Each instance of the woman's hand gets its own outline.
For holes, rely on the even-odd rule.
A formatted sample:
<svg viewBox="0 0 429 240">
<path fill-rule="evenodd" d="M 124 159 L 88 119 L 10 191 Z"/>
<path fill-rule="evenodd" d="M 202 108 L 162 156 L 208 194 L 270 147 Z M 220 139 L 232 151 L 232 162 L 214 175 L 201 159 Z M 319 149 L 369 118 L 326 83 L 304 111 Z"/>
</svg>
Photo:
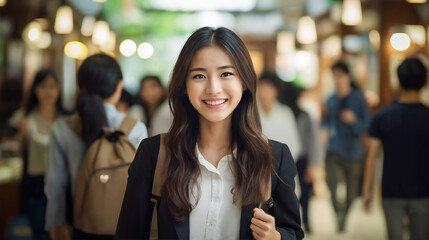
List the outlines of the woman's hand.
<svg viewBox="0 0 429 240">
<path fill-rule="evenodd" d="M 253 209 L 254 213 L 254 217 L 251 220 L 251 225 L 250 227 L 252 230 L 253 237 L 257 240 L 279 240 L 282 238 L 281 237 L 280 233 L 276 230 L 275 225 L 275 218 L 270 215 L 265 213 L 262 209 L 256 208 Z"/>
</svg>

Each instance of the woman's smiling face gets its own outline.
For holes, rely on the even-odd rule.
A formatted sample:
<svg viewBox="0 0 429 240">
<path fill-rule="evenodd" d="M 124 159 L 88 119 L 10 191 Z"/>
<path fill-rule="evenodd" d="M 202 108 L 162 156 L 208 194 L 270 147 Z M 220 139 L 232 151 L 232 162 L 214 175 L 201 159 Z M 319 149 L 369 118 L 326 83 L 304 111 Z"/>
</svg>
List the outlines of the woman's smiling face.
<svg viewBox="0 0 429 240">
<path fill-rule="evenodd" d="M 243 86 L 234 63 L 226 52 L 221 48 L 217 46 L 205 47 L 197 51 L 192 60 L 186 80 L 186 92 L 192 105 L 198 112 L 200 116 L 200 121 L 205 120 L 211 122 L 231 121 L 232 113 L 239 103 L 243 94 Z"/>
</svg>

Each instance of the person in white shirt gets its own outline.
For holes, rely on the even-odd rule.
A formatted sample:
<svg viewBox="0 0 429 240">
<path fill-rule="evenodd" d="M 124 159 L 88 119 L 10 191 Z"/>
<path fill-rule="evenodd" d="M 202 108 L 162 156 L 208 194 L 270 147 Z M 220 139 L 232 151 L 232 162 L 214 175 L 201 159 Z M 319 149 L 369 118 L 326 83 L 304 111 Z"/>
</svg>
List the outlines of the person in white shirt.
<svg viewBox="0 0 429 240">
<path fill-rule="evenodd" d="M 45 192 L 47 199 L 46 222 L 46 229 L 50 231 L 51 240 L 64 239 L 70 239 L 71 236 L 69 223 L 66 218 L 66 196 L 68 195 L 66 185 L 70 183 L 72 191 L 74 188 L 74 184 L 86 150 L 95 139 L 97 139 L 103 127 L 107 127 L 110 129 L 115 129 L 119 127 L 126 115 L 118 111 L 115 107 L 119 100 L 123 88 L 122 73 L 119 65 L 116 60 L 109 56 L 104 54 L 96 54 L 85 59 L 78 71 L 79 94 L 77 98 L 77 110 L 78 116 L 81 121 L 81 137 L 68 123 L 68 118 L 61 118 L 55 122 L 52 128 L 51 141 L 49 146 L 48 163 L 45 179 Z M 131 131 L 128 137 L 131 142 L 137 148 L 141 140 L 147 137 L 147 129 L 143 123 L 138 122 Z M 79 229 L 73 229 L 73 238 L 78 239 L 94 239 L 98 237 L 103 237 L 103 239 L 113 239 L 113 236 L 95 236 L 79 231 Z"/>
<path fill-rule="evenodd" d="M 152 183 L 161 140 L 165 139 L 166 165 L 162 174 L 164 182 L 161 196 L 157 206 L 158 234 L 159 239 L 303 239 L 303 232 L 300 226 L 299 206 L 294 190 L 294 178 L 296 174 L 296 168 L 287 145 L 267 139 L 263 136 L 256 102 L 256 92 L 257 78 L 247 49 L 239 37 L 229 29 L 204 27 L 193 33 L 184 45 L 173 70 L 168 92 L 168 98 L 173 110 L 173 122 L 169 132 L 161 137 L 159 135 L 143 140 L 129 171 L 128 183 L 117 228 L 116 239 L 148 239 L 150 235 L 153 205 L 151 201 Z"/>
<path fill-rule="evenodd" d="M 301 152 L 301 143 L 296 120 L 292 111 L 286 104 L 282 104 L 278 101 L 279 91 L 281 87 L 281 79 L 274 73 L 265 71 L 259 78 L 257 95 L 258 97 L 258 108 L 259 106 L 263 134 L 270 139 L 278 141 L 287 144 L 296 162 Z"/>
</svg>

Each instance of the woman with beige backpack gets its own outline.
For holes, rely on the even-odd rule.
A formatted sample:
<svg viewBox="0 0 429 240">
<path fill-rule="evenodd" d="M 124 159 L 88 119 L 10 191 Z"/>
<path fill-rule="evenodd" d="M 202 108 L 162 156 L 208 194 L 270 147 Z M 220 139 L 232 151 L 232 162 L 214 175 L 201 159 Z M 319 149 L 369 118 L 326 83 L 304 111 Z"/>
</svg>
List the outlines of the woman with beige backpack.
<svg viewBox="0 0 429 240">
<path fill-rule="evenodd" d="M 50 232 L 51 239 L 109 239 L 113 239 L 120 208 L 121 202 L 116 204 L 117 212 L 115 220 L 115 210 L 108 205 L 115 197 L 99 197 L 105 192 L 110 193 L 112 189 L 117 190 L 119 195 L 125 191 L 127 170 L 134 154 L 127 154 L 128 158 L 121 156 L 125 148 L 127 152 L 134 151 L 142 139 L 147 137 L 147 131 L 144 124 L 128 118 L 115 108 L 120 98 L 123 86 L 122 74 L 119 64 L 110 56 L 103 54 L 96 54 L 84 60 L 78 71 L 78 77 L 79 93 L 77 99 L 77 114 L 70 117 L 57 120 L 53 125 L 49 152 L 47 172 L 45 178 L 45 193 L 47 197 L 46 227 Z M 66 216 L 66 197 L 70 193 L 74 208 L 74 222 L 68 222 Z M 98 163 L 103 160 L 107 160 L 108 168 Z M 114 147 L 116 143 L 124 145 L 123 149 Z M 116 174 L 117 170 L 120 165 L 122 173 Z M 102 200 L 94 203 L 94 196 Z M 88 214 L 88 210 L 94 210 L 95 214 Z M 97 185 L 95 195 L 92 190 Z M 66 189 L 69 184 L 72 190 Z M 80 184 L 88 182 L 88 186 Z M 113 169 L 114 173 L 106 172 Z M 81 178 L 88 177 L 88 181 Z M 119 175 L 119 179 L 114 177 Z"/>
</svg>

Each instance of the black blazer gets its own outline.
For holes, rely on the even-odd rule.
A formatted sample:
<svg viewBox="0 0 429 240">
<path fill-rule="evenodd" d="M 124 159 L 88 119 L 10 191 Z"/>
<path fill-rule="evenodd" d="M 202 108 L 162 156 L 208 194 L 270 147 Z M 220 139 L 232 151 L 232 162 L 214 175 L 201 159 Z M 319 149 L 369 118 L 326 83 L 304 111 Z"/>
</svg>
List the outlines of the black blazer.
<svg viewBox="0 0 429 240">
<path fill-rule="evenodd" d="M 158 155 L 160 140 L 160 135 L 142 140 L 138 149 L 134 160 L 129 169 L 129 175 L 127 187 L 118 223 L 115 239 L 147 239 L 149 238 L 152 215 L 154 203 L 151 200 L 152 187 L 155 168 Z M 275 218 L 277 231 L 279 231 L 283 240 L 302 239 L 304 235 L 300 225 L 300 214 L 298 201 L 294 191 L 295 186 L 294 179 L 296 172 L 295 164 L 287 146 L 278 142 L 270 140 L 269 142 L 272 150 L 273 160 L 273 164 L 278 175 L 287 185 L 281 182 L 273 172 L 272 177 L 272 198 L 274 205 L 269 210 L 270 214 Z M 160 239 L 189 239 L 189 218 L 182 222 L 176 222 L 172 217 L 167 206 L 165 194 L 163 193 L 158 211 L 158 230 Z M 251 205 L 242 207 L 239 238 L 242 239 L 254 239 L 250 227 L 253 214 L 253 208 L 258 207 L 258 204 Z"/>
</svg>

